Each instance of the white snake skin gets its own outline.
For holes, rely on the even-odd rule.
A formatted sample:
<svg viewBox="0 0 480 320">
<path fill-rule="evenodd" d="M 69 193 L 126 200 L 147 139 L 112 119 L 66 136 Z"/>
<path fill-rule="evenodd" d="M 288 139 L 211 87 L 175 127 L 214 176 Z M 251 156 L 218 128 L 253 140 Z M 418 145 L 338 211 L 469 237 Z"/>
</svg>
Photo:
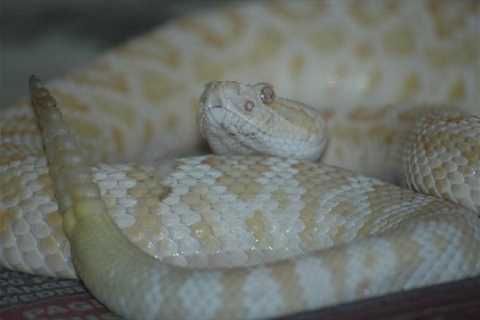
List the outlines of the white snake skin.
<svg viewBox="0 0 480 320">
<path fill-rule="evenodd" d="M 92 293 L 115 312 L 129 319 L 184 319 L 268 318 L 405 289 L 480 275 L 480 225 L 477 214 L 480 189 L 479 117 L 461 113 L 479 114 L 480 74 L 479 24 L 480 6 L 476 1 L 291 1 L 254 3 L 180 19 L 103 57 L 90 67 L 48 85 L 52 96 L 33 79 L 32 98 L 46 147 L 27 101 L 0 113 L 0 261 L 5 267 L 34 273 L 81 278 Z M 201 144 L 196 124 L 197 102 L 204 83 L 218 78 L 250 82 L 265 81 L 274 84 L 277 92 L 320 108 L 330 139 L 324 161 L 337 167 L 300 160 L 255 156 L 198 156 L 169 161 L 165 158 L 199 152 Z M 416 141 L 404 156 L 406 171 L 415 175 L 405 182 L 426 193 L 452 198 L 460 204 L 407 190 L 361 174 L 369 174 L 394 183 L 399 178 L 399 144 L 405 140 Z M 418 135 L 405 136 L 413 127 L 418 110 L 438 109 L 418 123 Z M 56 98 L 67 124 L 53 103 Z"/>
<path fill-rule="evenodd" d="M 318 160 L 324 151 L 327 144 L 326 124 L 318 110 L 298 102 L 276 96 L 275 90 L 271 84 L 262 83 L 251 85 L 230 81 L 215 81 L 206 85 L 205 91 L 200 99 L 199 122 L 200 131 L 216 154 L 259 154 L 299 159 Z"/>
</svg>

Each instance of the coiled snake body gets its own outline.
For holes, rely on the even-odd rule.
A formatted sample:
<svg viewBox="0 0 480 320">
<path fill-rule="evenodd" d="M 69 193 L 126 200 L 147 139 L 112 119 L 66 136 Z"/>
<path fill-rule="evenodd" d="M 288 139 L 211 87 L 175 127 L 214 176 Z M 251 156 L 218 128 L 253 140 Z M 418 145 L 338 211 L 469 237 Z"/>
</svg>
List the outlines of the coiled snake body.
<svg viewBox="0 0 480 320">
<path fill-rule="evenodd" d="M 480 273 L 480 225 L 478 220 L 480 155 L 478 116 L 465 117 L 462 112 L 478 114 L 480 73 L 478 40 L 479 6 L 475 1 L 384 1 L 298 1 L 251 4 L 179 20 L 106 55 L 93 66 L 51 84 L 51 95 L 37 81 L 32 80 L 32 99 L 43 134 L 44 154 L 40 132 L 27 101 L 2 112 L 0 119 L 0 210 L 1 262 L 9 268 L 58 276 L 75 276 L 70 260 L 70 247 L 76 272 L 100 301 L 127 318 L 149 319 L 266 318 L 403 289 L 473 276 Z M 191 153 L 199 143 L 192 101 L 197 101 L 205 82 L 221 78 L 275 83 L 278 92 L 320 108 L 331 138 L 324 161 L 359 172 L 307 161 L 260 156 L 203 156 L 166 161 L 166 155 Z M 362 174 L 370 174 L 395 183 L 398 177 L 399 148 L 418 110 L 436 108 L 438 104 L 456 106 L 454 112 L 429 113 L 418 125 L 417 142 L 405 156 L 409 184 L 425 192 L 456 198 L 459 204 L 410 191 Z M 66 125 L 51 96 L 56 98 L 65 115 Z M 79 148 L 68 127 L 79 138 Z M 112 215 L 122 234 L 106 213 Z M 295 31 L 294 38 L 285 31 Z"/>
</svg>

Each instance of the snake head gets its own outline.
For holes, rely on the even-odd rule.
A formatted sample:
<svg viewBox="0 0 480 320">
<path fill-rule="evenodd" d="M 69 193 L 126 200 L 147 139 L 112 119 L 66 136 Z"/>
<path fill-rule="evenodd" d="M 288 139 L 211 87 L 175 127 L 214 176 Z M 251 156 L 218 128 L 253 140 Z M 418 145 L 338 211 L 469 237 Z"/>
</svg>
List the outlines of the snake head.
<svg viewBox="0 0 480 320">
<path fill-rule="evenodd" d="M 315 160 L 319 158 L 325 149 L 327 141 L 326 136 L 325 123 L 318 111 L 302 103 L 278 97 L 272 85 L 267 83 L 247 84 L 231 81 L 214 81 L 207 84 L 200 100 L 200 107 L 198 119 L 201 134 L 208 142 L 213 151 L 218 154 L 263 154 L 282 157 Z"/>
</svg>

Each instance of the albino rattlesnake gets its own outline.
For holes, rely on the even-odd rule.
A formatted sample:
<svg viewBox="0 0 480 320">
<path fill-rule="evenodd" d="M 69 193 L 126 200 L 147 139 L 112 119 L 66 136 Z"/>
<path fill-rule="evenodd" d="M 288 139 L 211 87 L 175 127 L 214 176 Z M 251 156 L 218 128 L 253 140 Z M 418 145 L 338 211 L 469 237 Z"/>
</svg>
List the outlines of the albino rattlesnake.
<svg viewBox="0 0 480 320">
<path fill-rule="evenodd" d="M 38 131 L 30 109 L 25 102 L 1 114 L 0 227 L 2 263 L 10 268 L 61 276 L 73 276 L 61 221 L 52 192 L 51 175 L 69 218 L 64 224 L 78 262 L 77 270 L 91 291 L 115 311 L 131 318 L 160 318 L 154 314 L 159 311 L 164 318 L 223 318 L 266 317 L 478 274 L 480 270 L 478 217 L 470 210 L 336 168 L 293 160 L 252 157 L 205 157 L 180 160 L 175 165 L 177 172 L 159 181 L 151 166 L 101 165 L 92 170 L 105 202 L 85 199 L 95 197 L 94 185 L 80 176 L 80 184 L 70 188 L 68 181 L 78 179 L 74 174 L 61 175 L 53 168 L 66 159 L 80 162 L 75 172 L 90 175 L 72 144 L 58 150 L 59 156 L 47 171 Z M 398 176 L 394 171 L 396 134 L 410 125 L 412 109 L 387 105 L 402 102 L 453 103 L 472 113 L 478 113 L 479 58 L 478 39 L 479 5 L 474 2 L 403 1 L 399 2 L 297 1 L 256 4 L 181 20 L 106 56 L 94 66 L 51 85 L 53 91 L 84 148 L 96 151 L 88 155 L 93 161 L 137 158 L 147 160 L 161 158 L 173 150 L 184 153 L 196 142 L 190 100 L 198 97 L 201 85 L 189 87 L 185 82 L 203 83 L 216 78 L 259 79 L 275 83 L 286 96 L 303 97 L 312 105 L 339 106 L 324 112 L 332 139 L 325 161 L 379 176 L 391 181 Z M 185 269 L 167 264 L 251 264 L 321 248 L 312 255 L 263 267 L 209 271 Z M 102 215 L 84 218 L 106 205 L 126 234 L 142 248 L 166 261 L 158 265 L 126 240 Z M 57 116 L 39 113 L 56 125 L 46 132 L 68 139 Z M 478 165 L 478 138 L 463 156 Z M 295 30 L 295 40 L 282 34 L 283 30 Z M 154 125 L 151 119 L 165 119 L 163 125 Z M 316 208 L 334 213 L 317 215 Z M 477 179 L 471 192 L 479 192 Z M 77 210 L 74 220 L 69 203 Z M 37 96 L 34 103 L 49 101 Z M 459 116 L 446 122 L 461 122 Z"/>
</svg>

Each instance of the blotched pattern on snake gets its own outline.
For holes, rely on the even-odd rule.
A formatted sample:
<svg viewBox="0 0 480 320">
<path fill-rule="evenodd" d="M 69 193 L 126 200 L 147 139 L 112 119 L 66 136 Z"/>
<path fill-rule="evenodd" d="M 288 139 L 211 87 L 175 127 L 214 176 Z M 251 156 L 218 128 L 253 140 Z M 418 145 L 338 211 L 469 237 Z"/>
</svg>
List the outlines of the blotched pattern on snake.
<svg viewBox="0 0 480 320">
<path fill-rule="evenodd" d="M 3 265 L 13 269 L 59 276 L 75 276 L 69 256 L 71 246 L 77 271 L 92 292 L 115 311 L 129 318 L 257 318 L 289 313 L 393 291 L 477 275 L 480 271 L 478 218 L 472 210 L 479 199 L 479 172 L 478 117 L 464 118 L 459 111 L 479 115 L 479 6 L 476 1 L 363 1 L 275 1 L 223 9 L 178 20 L 101 57 L 95 64 L 48 85 L 81 147 L 75 148 L 48 95 L 35 84 L 35 104 L 53 112 L 39 112 L 47 137 L 48 170 L 40 133 L 27 100 L 0 114 L 0 256 Z M 355 172 L 301 160 L 253 156 L 205 156 L 169 161 L 172 157 L 198 153 L 202 145 L 195 124 L 199 98 L 205 82 L 217 79 L 270 82 L 280 94 L 319 108 L 330 139 L 323 161 Z M 424 147 L 406 171 L 423 172 L 424 188 L 418 178 L 406 183 L 443 196 L 469 194 L 465 207 L 397 187 L 368 176 L 399 184 L 399 146 L 412 126 L 418 110 L 441 107 L 455 111 L 443 114 L 426 138 L 418 139 Z M 113 216 L 123 235 L 101 214 L 106 211 Z M 160 259 L 161 263 L 144 255 L 136 246 Z M 294 256 L 289 260 L 257 266 L 261 263 Z M 437 148 L 437 144 L 451 141 L 455 147 Z M 434 121 L 427 117 L 418 126 L 430 126 Z M 64 237 L 63 223 L 70 242 Z"/>
</svg>

